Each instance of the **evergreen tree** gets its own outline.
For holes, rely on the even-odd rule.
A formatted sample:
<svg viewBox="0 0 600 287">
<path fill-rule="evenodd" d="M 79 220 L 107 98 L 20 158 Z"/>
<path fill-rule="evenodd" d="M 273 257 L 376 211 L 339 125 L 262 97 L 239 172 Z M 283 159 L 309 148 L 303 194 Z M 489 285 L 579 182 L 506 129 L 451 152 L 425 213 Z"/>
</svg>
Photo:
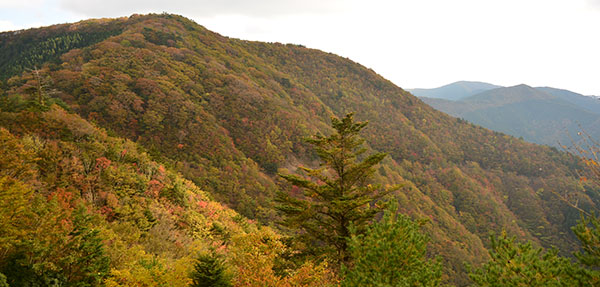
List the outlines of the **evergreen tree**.
<svg viewBox="0 0 600 287">
<path fill-rule="evenodd" d="M 193 282 L 191 286 L 194 287 L 227 287 L 232 286 L 229 274 L 227 274 L 223 260 L 213 253 L 214 254 L 204 254 L 199 257 L 195 265 L 194 270 L 191 275 Z"/>
<path fill-rule="evenodd" d="M 103 280 L 109 272 L 110 260 L 104 250 L 104 246 L 98 230 L 92 227 L 98 223 L 93 220 L 94 216 L 88 213 L 85 206 L 81 206 L 74 211 L 71 223 L 73 228 L 64 233 L 56 227 L 66 216 L 56 204 L 54 200 L 47 202 L 45 198 L 37 196 L 30 202 L 34 209 L 29 211 L 33 217 L 31 221 L 38 223 L 37 227 L 23 230 L 21 241 L 14 241 L 12 250 L 5 259 L 4 262 L 0 261 L 0 270 L 7 278 L 7 282 L 12 286 L 101 286 Z M 35 228 L 39 228 L 44 232 L 34 232 Z"/>
<path fill-rule="evenodd" d="M 98 230 L 93 228 L 92 216 L 87 213 L 84 206 L 80 206 L 76 209 L 73 221 L 73 230 L 69 233 L 70 240 L 65 246 L 68 251 L 63 258 L 60 259 L 60 265 L 63 266 L 63 273 L 67 280 L 66 286 L 99 286 L 104 278 L 108 273 L 110 265 L 110 258 L 105 254 L 103 242 Z"/>
<path fill-rule="evenodd" d="M 347 240 L 350 236 L 350 225 L 355 226 L 356 232 L 360 235 L 364 230 L 366 225 L 381 208 L 372 205 L 394 189 L 382 190 L 380 186 L 367 184 L 375 170 L 375 166 L 384 159 L 386 153 L 376 153 L 368 156 L 360 162 L 359 158 L 367 149 L 361 146 L 365 140 L 359 137 L 359 132 L 366 126 L 368 122 L 354 122 L 353 114 L 349 113 L 342 120 L 332 117 L 332 125 L 335 131 L 332 135 L 326 137 L 318 133 L 312 138 L 307 141 L 313 145 L 322 165 L 316 169 L 299 167 L 308 177 L 288 174 L 279 174 L 290 183 L 302 189 L 301 194 L 280 192 L 277 198 L 279 203 L 277 207 L 284 216 L 283 225 L 298 231 L 299 237 L 313 253 L 319 255 L 330 254 L 338 264 L 349 262 Z"/>
<path fill-rule="evenodd" d="M 353 235 L 349 241 L 349 252 L 354 260 L 349 268 L 345 268 L 342 284 L 343 287 L 368 286 L 437 286 L 441 285 L 442 265 L 438 262 L 426 258 L 426 246 L 429 238 L 421 232 L 420 228 L 423 222 L 415 222 L 405 215 L 397 214 L 397 208 L 387 210 L 380 221 L 371 225 L 363 235 Z"/>
<path fill-rule="evenodd" d="M 573 231 L 578 238 L 582 246 L 582 251 L 574 253 L 575 255 L 583 265 L 597 268 L 600 267 L 600 219 L 594 215 L 590 215 L 586 217 L 582 214 L 581 219 L 575 227 L 573 227 Z"/>
<path fill-rule="evenodd" d="M 569 259 L 562 257 L 558 255 L 558 250 L 554 249 L 544 252 L 542 248 L 534 248 L 530 242 L 524 243 L 515 243 L 515 237 L 509 238 L 504 231 L 500 237 L 491 236 L 491 240 L 490 255 L 491 259 L 479 269 L 474 270 L 469 276 L 474 282 L 476 286 L 594 286 L 598 286 L 591 283 L 588 271 L 581 268 L 578 265 L 571 263 Z"/>
<path fill-rule="evenodd" d="M 589 283 L 589 286 L 600 286 L 600 273 L 599 269 L 600 265 L 600 219 L 594 214 L 589 214 L 586 218 L 585 214 L 581 214 L 581 219 L 576 226 L 571 228 L 579 240 L 581 245 L 581 250 L 573 254 L 578 259 L 579 263 L 587 268 L 580 268 L 577 273 L 578 278 L 584 282 Z"/>
</svg>

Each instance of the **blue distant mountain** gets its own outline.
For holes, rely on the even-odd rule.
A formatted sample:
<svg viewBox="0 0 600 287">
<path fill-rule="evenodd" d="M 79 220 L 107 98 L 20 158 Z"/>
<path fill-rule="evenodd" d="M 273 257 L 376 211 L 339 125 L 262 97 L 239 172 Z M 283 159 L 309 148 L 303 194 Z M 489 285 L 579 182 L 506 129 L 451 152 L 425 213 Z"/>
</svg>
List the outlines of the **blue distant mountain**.
<svg viewBox="0 0 600 287">
<path fill-rule="evenodd" d="M 418 97 L 438 98 L 441 99 L 452 100 L 454 101 L 477 94 L 481 92 L 502 87 L 495 85 L 491 84 L 482 82 L 470 81 L 459 81 L 441 87 L 430 89 L 409 89 L 408 91 L 414 95 Z"/>
<path fill-rule="evenodd" d="M 497 87 L 475 93 L 471 92 L 474 86 L 468 88 L 462 94 L 458 93 L 461 86 L 468 86 L 470 82 L 458 82 L 442 87 L 428 90 L 424 89 L 417 89 L 416 95 L 432 107 L 456 117 L 464 119 L 478 125 L 497 131 L 520 137 L 528 141 L 553 146 L 570 145 L 572 141 L 580 140 L 578 133 L 583 130 L 596 139 L 600 139 L 600 99 L 593 97 L 585 96 L 571 91 L 547 87 L 534 88 L 526 85 L 520 85 L 509 87 Z M 490 84 L 478 83 L 482 88 L 495 86 Z M 468 83 L 460 85 L 456 83 Z"/>
</svg>

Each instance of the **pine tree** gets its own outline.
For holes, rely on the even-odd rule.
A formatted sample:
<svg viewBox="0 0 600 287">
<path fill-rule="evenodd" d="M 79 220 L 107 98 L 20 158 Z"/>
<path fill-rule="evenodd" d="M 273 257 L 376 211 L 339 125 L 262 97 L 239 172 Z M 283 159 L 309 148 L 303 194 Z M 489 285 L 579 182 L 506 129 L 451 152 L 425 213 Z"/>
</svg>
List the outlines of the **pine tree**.
<svg viewBox="0 0 600 287">
<path fill-rule="evenodd" d="M 353 114 L 349 113 L 342 120 L 332 117 L 332 125 L 335 131 L 332 135 L 326 137 L 318 133 L 308 141 L 314 148 L 321 161 L 320 167 L 316 169 L 300 167 L 307 177 L 288 174 L 279 174 L 288 182 L 302 189 L 302 194 L 280 192 L 276 200 L 280 203 L 277 207 L 283 215 L 283 225 L 297 231 L 299 239 L 305 243 L 307 248 L 317 255 L 330 255 L 338 265 L 351 261 L 347 251 L 347 240 L 350 236 L 350 225 L 354 226 L 359 234 L 363 232 L 367 224 L 381 208 L 374 204 L 388 193 L 393 191 L 396 187 L 383 190 L 380 185 L 367 184 L 369 180 L 375 171 L 375 166 L 384 159 L 386 153 L 375 153 L 359 161 L 359 157 L 366 152 L 366 148 L 361 147 L 365 140 L 359 137 L 359 132 L 366 126 L 368 122 L 354 122 Z"/>
<path fill-rule="evenodd" d="M 88 214 L 84 206 L 80 206 L 76 209 L 73 221 L 73 229 L 69 234 L 70 239 L 65 247 L 67 251 L 64 257 L 60 259 L 59 263 L 63 268 L 63 275 L 67 278 L 66 286 L 99 286 L 108 273 L 110 265 L 110 259 L 106 254 L 104 250 L 104 246 L 98 230 L 93 228 L 92 215 Z"/>
<path fill-rule="evenodd" d="M 194 287 L 227 287 L 232 286 L 229 274 L 227 274 L 223 260 L 214 254 L 203 254 L 198 259 L 195 265 L 194 270 L 191 275 L 193 282 L 191 286 Z"/>
<path fill-rule="evenodd" d="M 508 237 L 504 231 L 500 237 L 491 236 L 490 260 L 480 268 L 475 270 L 468 275 L 474 282 L 476 286 L 598 286 L 591 283 L 590 273 L 579 266 L 572 263 L 569 259 L 559 256 L 557 249 L 552 249 L 546 252 L 541 248 L 536 248 L 529 242 L 523 244 L 515 242 L 515 238 Z"/>
<path fill-rule="evenodd" d="M 404 215 L 397 213 L 397 207 L 386 210 L 382 220 L 371 225 L 363 235 L 353 235 L 349 241 L 349 251 L 354 260 L 349 268 L 345 268 L 341 287 L 370 286 L 374 287 L 381 286 L 441 286 L 442 266 L 438 261 L 428 259 L 426 256 L 428 237 L 420 231 L 423 221 L 414 221 Z"/>
<path fill-rule="evenodd" d="M 32 80 L 24 86 L 28 87 L 26 90 L 31 94 L 32 98 L 30 102 L 31 108 L 36 111 L 47 111 L 51 104 L 55 102 L 51 100 L 51 96 L 57 92 L 52 87 L 52 78 L 44 75 L 45 73 L 35 67 L 31 71 Z"/>
<path fill-rule="evenodd" d="M 575 255 L 579 260 L 584 265 L 596 268 L 600 267 L 600 218 L 592 214 L 586 217 L 582 214 L 581 218 L 577 225 L 572 228 L 574 232 L 581 244 L 581 251 L 575 253 Z"/>
<path fill-rule="evenodd" d="M 579 240 L 581 245 L 580 251 L 574 253 L 574 256 L 578 259 L 579 263 L 585 267 L 578 269 L 576 274 L 580 281 L 588 283 L 591 286 L 596 286 L 600 285 L 600 219 L 595 214 L 591 214 L 586 217 L 584 214 L 581 214 L 581 218 L 576 226 L 571 228 Z"/>
</svg>

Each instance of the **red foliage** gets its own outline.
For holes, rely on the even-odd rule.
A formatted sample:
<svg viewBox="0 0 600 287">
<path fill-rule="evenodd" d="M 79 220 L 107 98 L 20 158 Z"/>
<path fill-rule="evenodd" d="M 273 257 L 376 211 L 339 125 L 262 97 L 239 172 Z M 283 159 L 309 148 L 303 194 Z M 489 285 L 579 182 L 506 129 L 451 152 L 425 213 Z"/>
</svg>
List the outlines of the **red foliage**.
<svg viewBox="0 0 600 287">
<path fill-rule="evenodd" d="M 164 184 L 159 181 L 155 179 L 153 179 L 148 182 L 148 187 L 145 193 L 148 196 L 153 198 L 157 198 L 159 195 L 160 191 L 164 186 Z"/>
<path fill-rule="evenodd" d="M 96 159 L 96 168 L 100 170 L 101 170 L 105 169 L 109 167 L 111 163 L 111 161 L 105 157 L 101 157 Z"/>
<path fill-rule="evenodd" d="M 48 197 L 49 200 L 56 200 L 60 207 L 65 210 L 68 211 L 74 210 L 73 209 L 76 203 L 74 197 L 73 193 L 65 190 L 64 188 L 57 188 L 56 191 L 52 192 Z"/>
<path fill-rule="evenodd" d="M 208 203 L 209 202 L 203 201 L 199 201 L 198 204 L 199 207 L 203 209 L 207 207 Z"/>
<path fill-rule="evenodd" d="M 108 221 L 110 221 L 114 220 L 114 216 L 115 214 L 112 208 L 108 206 L 102 206 L 99 211 L 100 211 L 101 214 L 105 216 Z"/>
</svg>

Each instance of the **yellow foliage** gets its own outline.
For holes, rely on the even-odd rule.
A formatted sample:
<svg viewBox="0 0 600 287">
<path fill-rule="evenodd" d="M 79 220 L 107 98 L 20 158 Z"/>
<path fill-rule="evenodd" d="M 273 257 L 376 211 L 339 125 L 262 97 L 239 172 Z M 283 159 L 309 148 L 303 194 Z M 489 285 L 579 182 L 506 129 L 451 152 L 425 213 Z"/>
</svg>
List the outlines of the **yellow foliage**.
<svg viewBox="0 0 600 287">
<path fill-rule="evenodd" d="M 8 254 L 8 251 L 13 247 L 14 243 L 18 241 L 25 236 L 29 229 L 25 227 L 32 223 L 28 213 L 30 211 L 28 207 L 32 196 L 32 193 L 29 187 L 19 181 L 11 179 L 8 177 L 4 176 L 0 178 L 0 254 Z M 2 261 L 2 256 L 0 256 L 0 261 Z"/>
<path fill-rule="evenodd" d="M 328 267 L 326 263 L 315 265 L 310 262 L 306 263 L 290 275 L 285 277 L 277 276 L 273 270 L 275 259 L 287 249 L 281 241 L 279 236 L 272 230 L 268 228 L 259 228 L 256 232 L 240 235 L 233 238 L 230 253 L 230 263 L 236 267 L 236 274 L 234 278 L 234 286 L 259 286 L 263 287 L 268 286 L 278 287 L 313 286 L 335 286 L 339 284 L 334 274 Z"/>
<path fill-rule="evenodd" d="M 188 286 L 191 282 L 189 275 L 193 266 L 193 260 L 187 256 L 173 262 L 169 262 L 162 258 L 147 254 L 141 250 L 138 254 L 138 260 L 124 268 L 111 270 L 110 275 L 104 282 L 107 287 L 126 286 L 166 286 L 181 287 Z"/>
</svg>

